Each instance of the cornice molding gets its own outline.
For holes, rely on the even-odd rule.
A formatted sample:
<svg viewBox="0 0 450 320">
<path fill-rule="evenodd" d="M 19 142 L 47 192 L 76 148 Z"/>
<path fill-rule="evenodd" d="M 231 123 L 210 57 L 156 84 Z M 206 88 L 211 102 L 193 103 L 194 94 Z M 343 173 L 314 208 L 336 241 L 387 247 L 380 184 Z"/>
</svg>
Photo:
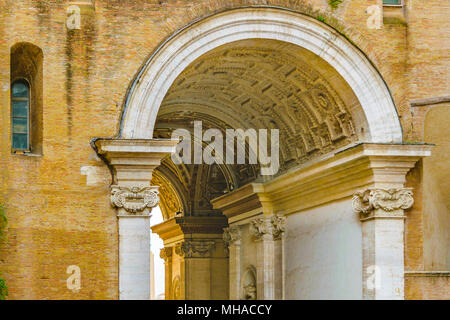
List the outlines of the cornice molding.
<svg viewBox="0 0 450 320">
<path fill-rule="evenodd" d="M 146 186 L 150 185 L 153 170 L 161 164 L 161 160 L 165 157 L 175 153 L 178 140 L 166 139 L 118 139 L 96 138 L 91 141 L 91 145 L 94 149 L 99 157 L 107 164 L 111 171 L 113 176 L 113 184 L 124 186 L 132 186 L 137 185 Z"/>
<path fill-rule="evenodd" d="M 188 234 L 208 234 L 213 235 L 215 234 L 222 235 L 223 229 L 228 226 L 226 217 L 222 216 L 218 217 L 206 216 L 204 217 L 188 216 L 182 217 L 174 217 L 151 227 L 152 232 L 156 232 L 163 241 L 164 241 Z"/>
</svg>

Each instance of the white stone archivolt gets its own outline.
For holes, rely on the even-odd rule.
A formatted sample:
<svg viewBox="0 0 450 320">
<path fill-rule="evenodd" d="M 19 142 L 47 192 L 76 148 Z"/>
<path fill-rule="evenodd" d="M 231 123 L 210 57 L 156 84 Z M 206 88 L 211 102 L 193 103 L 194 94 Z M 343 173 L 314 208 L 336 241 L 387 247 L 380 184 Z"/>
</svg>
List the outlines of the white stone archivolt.
<svg viewBox="0 0 450 320">
<path fill-rule="evenodd" d="M 368 132 L 371 142 L 402 142 L 402 133 L 400 124 L 393 100 L 385 83 L 378 72 L 363 54 L 341 35 L 331 28 L 315 19 L 290 11 L 272 8 L 246 8 L 220 13 L 198 22 L 178 33 L 158 49 L 145 66 L 130 93 L 121 126 L 121 137 L 126 138 L 152 138 L 157 115 L 162 101 L 175 80 L 186 67 L 202 55 L 224 44 L 247 39 L 272 39 L 297 45 L 312 52 L 330 64 L 345 80 L 358 98 L 368 122 Z"/>
</svg>

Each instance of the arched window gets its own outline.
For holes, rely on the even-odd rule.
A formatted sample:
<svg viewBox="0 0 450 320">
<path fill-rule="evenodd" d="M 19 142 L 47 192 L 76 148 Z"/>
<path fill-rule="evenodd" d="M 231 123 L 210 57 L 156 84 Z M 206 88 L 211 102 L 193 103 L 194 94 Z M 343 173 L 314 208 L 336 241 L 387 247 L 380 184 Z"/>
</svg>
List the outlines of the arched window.
<svg viewBox="0 0 450 320">
<path fill-rule="evenodd" d="M 10 66 L 11 94 L 11 150 L 14 154 L 33 155 L 42 155 L 43 149 L 43 53 L 40 48 L 30 43 L 24 42 L 20 42 L 11 47 Z"/>
<path fill-rule="evenodd" d="M 28 82 L 22 79 L 15 81 L 12 85 L 11 95 L 12 109 L 12 149 L 15 151 L 30 151 L 30 88 Z"/>
</svg>

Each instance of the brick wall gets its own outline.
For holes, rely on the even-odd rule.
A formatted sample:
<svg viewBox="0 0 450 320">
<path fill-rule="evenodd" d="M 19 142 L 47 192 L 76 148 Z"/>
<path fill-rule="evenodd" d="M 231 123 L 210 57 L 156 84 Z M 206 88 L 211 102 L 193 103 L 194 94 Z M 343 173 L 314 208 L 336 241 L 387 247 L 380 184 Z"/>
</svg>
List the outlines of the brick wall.
<svg viewBox="0 0 450 320">
<path fill-rule="evenodd" d="M 407 273 L 405 276 L 405 298 L 409 300 L 450 300 L 450 272 L 442 273 L 424 272 L 422 273 Z"/>
</svg>

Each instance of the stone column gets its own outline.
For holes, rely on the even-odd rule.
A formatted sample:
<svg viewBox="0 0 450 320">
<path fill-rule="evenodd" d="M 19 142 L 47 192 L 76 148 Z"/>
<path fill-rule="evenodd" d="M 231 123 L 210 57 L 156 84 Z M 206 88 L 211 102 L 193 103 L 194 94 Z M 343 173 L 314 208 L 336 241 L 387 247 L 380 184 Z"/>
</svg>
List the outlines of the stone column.
<svg viewBox="0 0 450 320">
<path fill-rule="evenodd" d="M 150 299 L 150 213 L 152 208 L 158 204 L 159 200 L 157 187 L 122 187 L 115 185 L 112 188 L 111 202 L 118 210 L 119 236 L 119 291 L 121 299 Z"/>
<path fill-rule="evenodd" d="M 285 278 L 286 268 L 285 257 L 286 259 L 285 250 L 285 239 L 286 217 L 282 216 L 275 215 L 271 217 L 273 227 L 274 249 L 274 254 L 275 261 L 274 265 L 275 269 L 274 277 L 275 285 L 275 299 L 285 299 Z"/>
<path fill-rule="evenodd" d="M 151 210 L 159 203 L 158 186 L 150 186 L 153 171 L 160 163 L 163 158 L 175 152 L 177 140 L 142 140 L 120 139 L 97 139 L 94 144 L 99 155 L 113 170 L 113 184 L 111 188 L 111 203 L 117 210 L 119 237 L 119 299 L 124 300 L 130 299 L 141 300 L 150 300 L 150 224 Z"/>
<path fill-rule="evenodd" d="M 398 188 L 390 189 L 370 188 L 364 191 L 356 193 L 353 198 L 353 208 L 360 216 L 362 223 L 363 247 L 363 299 L 404 299 L 404 210 L 411 208 L 413 204 L 413 196 L 411 188 Z"/>
<path fill-rule="evenodd" d="M 282 260 L 277 260 L 281 255 L 277 252 L 276 248 L 281 249 L 281 246 L 276 245 L 276 241 L 282 240 L 282 235 L 284 231 L 285 218 L 279 216 L 273 215 L 271 216 L 266 216 L 252 220 L 250 226 L 250 232 L 254 237 L 257 244 L 257 299 L 262 300 L 266 300 L 281 299 L 282 296 L 280 288 L 282 287 L 282 277 L 278 277 L 282 274 Z"/>
<path fill-rule="evenodd" d="M 223 238 L 225 247 L 228 249 L 229 257 L 229 280 L 230 300 L 238 300 L 241 298 L 240 289 L 240 285 L 241 277 L 240 272 L 241 266 L 240 255 L 241 235 L 241 231 L 239 226 L 232 227 L 226 228 L 224 230 Z"/>
</svg>

